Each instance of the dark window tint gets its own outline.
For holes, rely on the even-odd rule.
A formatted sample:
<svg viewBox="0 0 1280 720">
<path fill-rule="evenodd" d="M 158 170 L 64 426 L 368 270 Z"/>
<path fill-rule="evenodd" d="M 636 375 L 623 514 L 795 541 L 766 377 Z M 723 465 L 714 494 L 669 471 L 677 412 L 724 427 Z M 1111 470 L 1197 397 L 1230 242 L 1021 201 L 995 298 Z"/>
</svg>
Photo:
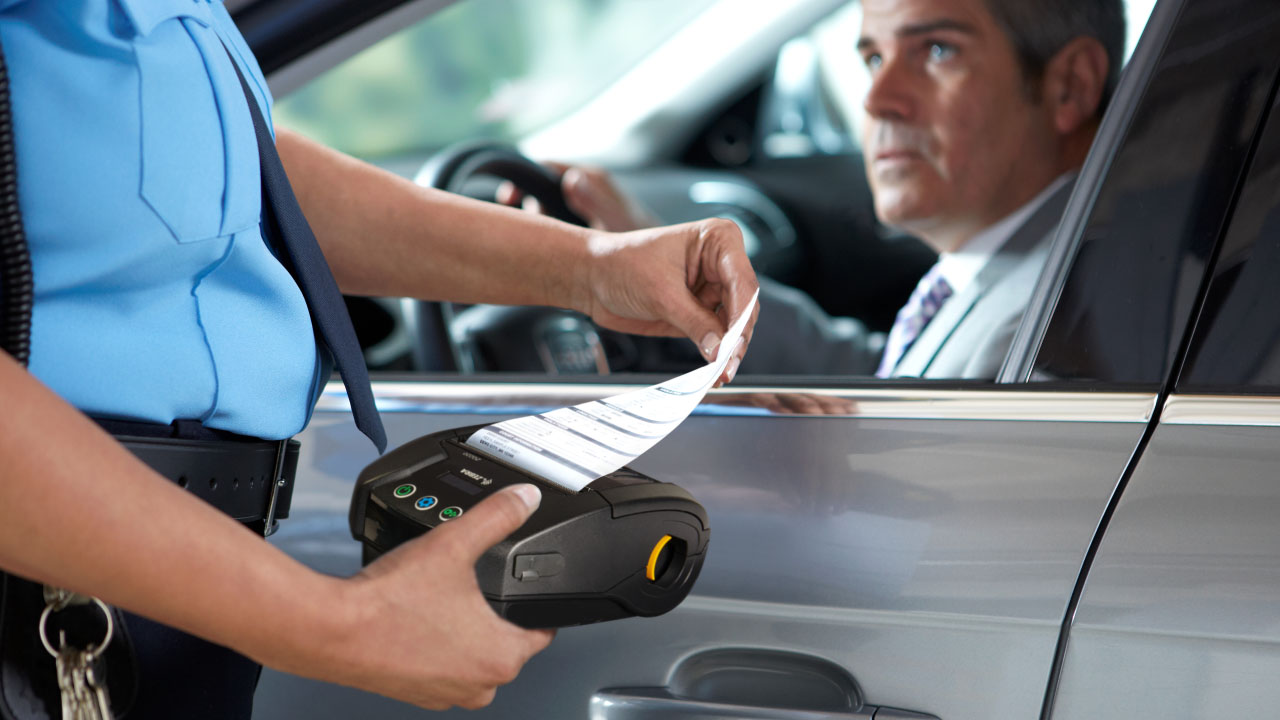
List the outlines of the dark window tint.
<svg viewBox="0 0 1280 720">
<path fill-rule="evenodd" d="M 1274 103 L 1245 185 L 1213 271 L 1213 278 L 1178 388 L 1182 391 L 1249 390 L 1274 391 L 1280 387 L 1280 116 Z"/>
<path fill-rule="evenodd" d="M 1124 141 L 1101 188 L 1037 360 L 1033 379 L 1154 385 L 1164 380 L 1181 342 L 1203 281 L 1204 271 L 1237 188 L 1277 72 L 1277 45 L 1280 41 L 1280 5 L 1242 0 L 1188 0 Z"/>
</svg>

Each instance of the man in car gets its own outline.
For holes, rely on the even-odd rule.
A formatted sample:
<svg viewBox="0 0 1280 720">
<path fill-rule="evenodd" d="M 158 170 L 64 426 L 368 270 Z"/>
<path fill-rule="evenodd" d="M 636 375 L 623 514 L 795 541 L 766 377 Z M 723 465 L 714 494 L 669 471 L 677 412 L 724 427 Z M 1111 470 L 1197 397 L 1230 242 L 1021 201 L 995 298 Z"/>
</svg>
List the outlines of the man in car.
<svg viewBox="0 0 1280 720">
<path fill-rule="evenodd" d="M 0 717 L 58 718 L 59 700 L 94 679 L 116 685 L 113 710 L 131 717 L 224 720 L 249 717 L 260 662 L 283 670 L 376 692 L 429 708 L 485 705 L 551 637 L 504 622 L 479 592 L 473 565 L 481 553 L 523 523 L 540 503 L 536 487 L 524 485 L 496 494 L 422 539 L 406 543 L 349 579 L 313 572 L 263 540 L 276 509 L 274 489 L 288 477 L 284 440 L 305 427 L 334 360 L 354 357 L 358 366 L 340 366 L 359 427 L 365 397 L 370 438 L 386 443 L 340 292 L 570 306 L 620 330 L 692 336 L 709 358 L 724 331 L 715 308 L 746 309 L 756 285 L 737 230 L 718 220 L 624 235 L 594 231 L 426 189 L 284 131 L 272 142 L 266 81 L 222 3 L 141 0 L 0 1 L 0 41 L 9 71 L 3 87 L 13 127 L 0 135 L 5 171 L 17 174 L 3 183 L 5 252 L 29 251 L 35 290 L 7 313 L 32 309 L 30 339 L 0 351 L 0 675 Z M 128 611 L 110 633 L 104 620 L 115 613 L 93 603 L 80 607 L 37 583 L 91 595 Z M 54 630 L 71 615 L 104 625 L 91 634 Z M 156 470 L 139 458 L 157 446 L 181 467 Z M 26 272 L 0 277 L 12 290 Z M 258 501 L 247 516 L 237 497 Z"/>
<path fill-rule="evenodd" d="M 756 350 L 741 368 L 754 373 L 864 374 L 993 379 L 999 369 L 1037 277 L 1050 240 L 1118 77 L 1126 35 L 1122 0 L 863 0 L 863 30 L 857 44 L 872 82 L 865 100 L 863 150 L 877 214 L 882 221 L 919 237 L 940 254 L 903 307 L 887 339 L 851 319 L 827 317 L 807 295 L 773 282 L 763 281 Z M 570 206 L 595 226 L 621 231 L 653 222 L 598 169 L 568 168 L 563 175 L 563 189 Z"/>
</svg>

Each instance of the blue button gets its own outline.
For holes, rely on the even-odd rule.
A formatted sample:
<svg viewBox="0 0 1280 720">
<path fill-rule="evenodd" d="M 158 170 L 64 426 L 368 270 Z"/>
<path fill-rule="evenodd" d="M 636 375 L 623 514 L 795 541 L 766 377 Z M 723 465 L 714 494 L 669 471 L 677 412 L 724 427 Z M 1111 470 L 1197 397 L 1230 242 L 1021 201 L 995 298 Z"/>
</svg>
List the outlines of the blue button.
<svg viewBox="0 0 1280 720">
<path fill-rule="evenodd" d="M 433 496 L 425 496 L 418 499 L 415 503 L 415 507 L 419 510 L 426 510 L 437 504 L 437 498 Z"/>
</svg>

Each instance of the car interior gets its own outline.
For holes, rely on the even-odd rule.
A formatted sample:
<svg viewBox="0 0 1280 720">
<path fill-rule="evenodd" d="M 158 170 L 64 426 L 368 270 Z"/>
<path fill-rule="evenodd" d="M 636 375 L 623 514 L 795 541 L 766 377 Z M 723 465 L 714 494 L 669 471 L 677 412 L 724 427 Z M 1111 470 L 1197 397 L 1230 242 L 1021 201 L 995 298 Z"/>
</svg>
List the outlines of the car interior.
<svg viewBox="0 0 1280 720">
<path fill-rule="evenodd" d="M 857 140 L 860 103 L 868 77 L 852 44 L 861 18 L 857 1 L 811 0 L 746 13 L 725 0 L 676 3 L 639 12 L 623 3 L 587 4 L 565 0 L 535 9 L 518 0 L 425 3 L 425 16 L 330 69 L 279 78 L 274 121 L 424 184 L 492 201 L 500 181 L 512 182 L 557 218 L 580 222 L 564 204 L 556 176 L 536 161 L 549 160 L 607 168 L 619 186 L 664 224 L 721 216 L 738 223 L 757 274 L 805 292 L 828 316 L 856 318 L 872 331 L 888 331 L 899 308 L 936 257 L 923 243 L 877 222 Z M 702 360 L 687 340 L 630 336 L 599 328 L 579 314 L 547 308 L 471 307 L 394 298 L 351 298 L 347 301 L 372 371 L 421 373 L 513 373 L 543 375 L 670 374 L 695 368 Z M 250 3 L 237 16 L 249 38 L 269 21 Z M 1130 2 L 1131 25 L 1140 28 L 1150 2 Z M 266 46 L 262 63 L 268 68 L 285 52 Z M 523 45 L 489 56 L 474 50 L 514 44 Z M 568 35 L 587 39 L 576 44 L 556 42 Z M 780 374 L 805 372 L 781 367 Z"/>
</svg>

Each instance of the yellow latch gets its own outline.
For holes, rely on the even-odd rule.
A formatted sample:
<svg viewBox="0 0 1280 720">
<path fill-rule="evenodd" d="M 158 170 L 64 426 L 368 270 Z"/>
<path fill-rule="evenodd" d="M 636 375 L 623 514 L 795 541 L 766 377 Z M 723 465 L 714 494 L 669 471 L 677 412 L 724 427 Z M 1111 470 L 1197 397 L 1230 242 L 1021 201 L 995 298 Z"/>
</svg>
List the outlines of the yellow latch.
<svg viewBox="0 0 1280 720">
<path fill-rule="evenodd" d="M 663 549 L 672 538 L 670 535 L 664 535 L 656 544 L 652 550 L 646 566 L 646 576 L 648 580 L 656 582 L 657 566 L 659 558 Z"/>
</svg>

